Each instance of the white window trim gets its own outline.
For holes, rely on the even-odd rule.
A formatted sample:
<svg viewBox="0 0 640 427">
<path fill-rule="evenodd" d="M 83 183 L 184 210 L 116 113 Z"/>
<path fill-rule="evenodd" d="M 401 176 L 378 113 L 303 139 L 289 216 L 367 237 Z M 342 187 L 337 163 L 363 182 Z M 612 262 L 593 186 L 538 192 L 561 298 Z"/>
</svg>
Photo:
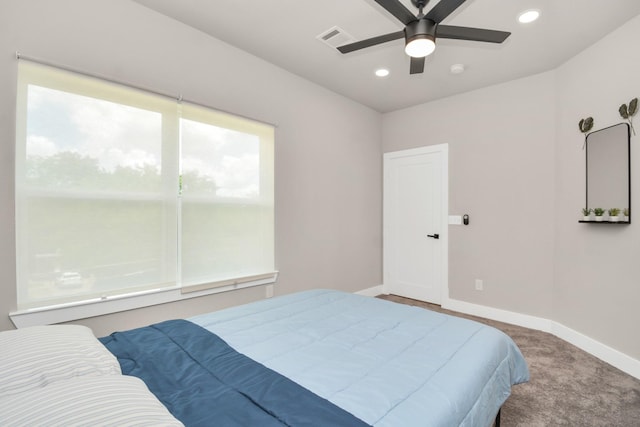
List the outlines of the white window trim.
<svg viewBox="0 0 640 427">
<path fill-rule="evenodd" d="M 155 288 L 135 292 L 97 297 L 90 299 L 33 308 L 18 309 L 9 313 L 10 319 L 17 328 L 58 323 L 99 316 L 156 305 L 174 302 L 240 289 L 275 284 L 279 273 L 275 271 L 242 278 L 236 278 L 208 283 L 179 283 L 164 283 Z M 124 86 L 176 101 L 178 104 L 187 105 L 195 111 L 199 108 L 203 108 L 210 112 L 234 116 L 238 120 L 247 120 L 253 122 L 257 125 L 267 125 L 276 129 L 275 125 L 235 114 L 224 112 L 208 106 L 183 100 L 182 96 L 174 97 L 152 90 L 113 80 L 100 76 L 35 59 L 26 57 L 16 53 L 16 58 L 22 59 L 108 82 Z M 255 204 L 260 204 L 264 202 L 258 198 L 248 203 Z M 273 293 L 272 289 L 267 288 L 267 296 Z M 214 199 L 225 199 L 223 196 Z M 228 200 L 233 204 L 236 200 Z M 117 198 L 123 197 L 118 193 Z"/>
<path fill-rule="evenodd" d="M 253 287 L 273 284 L 277 281 L 278 271 L 263 275 L 261 279 L 244 282 L 237 282 L 222 286 L 185 293 L 181 286 L 173 286 L 165 288 L 112 296 L 31 309 L 19 310 L 8 313 L 16 328 L 53 324 L 109 314 L 156 305 L 169 303 L 214 294 Z"/>
</svg>

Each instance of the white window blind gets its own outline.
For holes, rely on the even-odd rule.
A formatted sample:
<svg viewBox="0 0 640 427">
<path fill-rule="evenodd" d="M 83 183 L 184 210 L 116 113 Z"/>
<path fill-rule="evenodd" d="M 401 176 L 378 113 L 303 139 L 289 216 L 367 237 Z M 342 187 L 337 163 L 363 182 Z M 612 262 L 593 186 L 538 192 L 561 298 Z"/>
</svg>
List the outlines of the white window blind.
<svg viewBox="0 0 640 427">
<path fill-rule="evenodd" d="M 26 61 L 19 61 L 16 148 L 16 208 L 18 309 L 27 309 L 151 290 L 185 286 L 207 287 L 222 283 L 237 282 L 274 272 L 273 199 L 273 156 L 274 130 L 271 126 L 197 106 L 180 104 L 175 100 L 132 88 Z"/>
<path fill-rule="evenodd" d="M 223 284 L 231 278 L 249 278 L 274 270 L 274 237 L 273 128 L 260 123 L 250 122 L 245 119 L 191 105 L 183 105 L 180 118 L 182 195 L 181 202 L 181 242 L 180 246 L 181 272 L 184 287 L 204 283 Z"/>
</svg>

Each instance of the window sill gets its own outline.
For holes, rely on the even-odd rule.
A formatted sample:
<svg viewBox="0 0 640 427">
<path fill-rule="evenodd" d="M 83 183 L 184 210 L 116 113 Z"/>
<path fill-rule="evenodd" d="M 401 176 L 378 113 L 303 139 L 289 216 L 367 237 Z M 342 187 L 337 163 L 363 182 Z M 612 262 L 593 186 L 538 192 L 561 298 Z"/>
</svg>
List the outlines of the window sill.
<svg viewBox="0 0 640 427">
<path fill-rule="evenodd" d="M 276 283 L 278 273 L 274 272 L 270 277 L 242 283 L 236 283 L 184 294 L 180 286 L 173 287 L 95 299 L 34 309 L 20 310 L 8 314 L 17 329 L 18 328 L 59 323 L 114 313 L 183 300 L 240 289 Z"/>
</svg>

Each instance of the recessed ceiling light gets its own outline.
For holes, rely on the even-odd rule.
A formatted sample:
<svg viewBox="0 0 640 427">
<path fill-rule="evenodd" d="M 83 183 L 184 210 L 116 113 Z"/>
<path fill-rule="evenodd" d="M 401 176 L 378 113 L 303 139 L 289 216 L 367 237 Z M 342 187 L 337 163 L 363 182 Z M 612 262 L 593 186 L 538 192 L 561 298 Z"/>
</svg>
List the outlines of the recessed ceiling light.
<svg viewBox="0 0 640 427">
<path fill-rule="evenodd" d="M 382 68 L 380 69 L 378 69 L 375 71 L 375 75 L 379 77 L 385 77 L 389 75 L 390 73 L 388 69 Z"/>
<path fill-rule="evenodd" d="M 464 64 L 455 64 L 450 67 L 450 72 L 453 74 L 460 74 L 464 72 L 465 71 L 465 67 Z"/>
<path fill-rule="evenodd" d="M 540 11 L 535 9 L 531 9 L 523 12 L 518 15 L 518 21 L 521 23 L 525 24 L 533 22 L 537 20 L 540 16 Z"/>
</svg>

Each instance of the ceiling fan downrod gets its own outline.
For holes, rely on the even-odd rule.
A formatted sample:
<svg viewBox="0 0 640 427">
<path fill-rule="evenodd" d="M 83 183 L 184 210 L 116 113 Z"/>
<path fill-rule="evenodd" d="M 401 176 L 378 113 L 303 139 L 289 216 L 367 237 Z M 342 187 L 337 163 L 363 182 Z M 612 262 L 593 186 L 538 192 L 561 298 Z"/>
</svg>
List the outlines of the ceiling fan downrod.
<svg viewBox="0 0 640 427">
<path fill-rule="evenodd" d="M 419 13 L 414 21 L 407 24 L 404 31 L 405 35 L 405 53 L 414 59 L 421 59 L 431 54 L 435 49 L 435 38 L 436 24 L 433 20 L 426 18 L 423 12 L 423 8 L 427 4 L 429 0 L 412 0 L 412 3 L 419 8 Z"/>
<path fill-rule="evenodd" d="M 412 3 L 419 11 L 417 18 L 420 19 L 424 16 L 423 9 L 428 3 L 431 0 L 411 0 Z"/>
</svg>

